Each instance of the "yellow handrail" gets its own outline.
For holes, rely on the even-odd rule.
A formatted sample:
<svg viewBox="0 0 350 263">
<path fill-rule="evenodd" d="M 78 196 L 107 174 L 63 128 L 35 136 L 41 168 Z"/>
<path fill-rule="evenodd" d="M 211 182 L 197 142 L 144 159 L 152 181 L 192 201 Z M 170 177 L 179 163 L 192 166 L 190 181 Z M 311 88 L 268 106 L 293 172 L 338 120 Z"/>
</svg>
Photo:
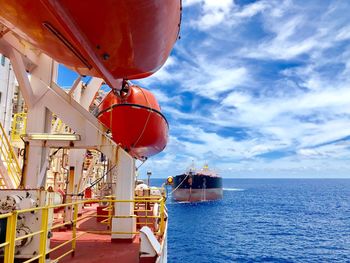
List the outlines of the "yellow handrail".
<svg viewBox="0 0 350 263">
<path fill-rule="evenodd" d="M 20 183 L 21 171 L 21 169 L 17 158 L 11 145 L 9 140 L 3 127 L 0 122 L 0 143 L 1 141 L 0 153 L 7 165 L 7 168 L 8 174 L 13 182 L 15 187 L 18 187 Z"/>
<path fill-rule="evenodd" d="M 159 198 L 149 199 L 131 200 L 95 199 L 82 200 L 65 204 L 55 205 L 49 205 L 42 207 L 37 207 L 14 211 L 11 213 L 0 215 L 0 219 L 7 219 L 6 236 L 5 242 L 1 243 L 0 247 L 4 247 L 4 262 L 14 262 L 15 252 L 15 246 L 16 242 L 30 236 L 40 235 L 40 240 L 39 253 L 26 261 L 28 263 L 39 259 L 39 263 L 44 263 L 47 255 L 52 252 L 70 243 L 71 243 L 71 249 L 65 252 L 50 262 L 57 262 L 62 258 L 72 253 L 74 256 L 74 251 L 76 250 L 77 244 L 76 240 L 86 233 L 97 233 L 102 234 L 106 233 L 113 234 L 139 234 L 139 231 L 133 232 L 97 231 L 88 230 L 81 234 L 77 235 L 77 222 L 83 218 L 92 217 L 97 216 L 92 214 L 79 218 L 78 215 L 78 208 L 79 204 L 92 203 L 104 203 L 109 202 L 111 207 L 115 203 L 125 203 L 129 202 L 138 203 L 160 203 L 160 208 L 159 215 L 154 216 L 143 215 L 115 216 L 109 213 L 108 216 L 98 215 L 100 217 L 108 217 L 110 223 L 112 218 L 125 218 L 129 217 L 138 218 L 151 218 L 156 220 L 160 220 L 159 225 L 159 230 L 156 230 L 155 234 L 162 236 L 164 234 L 165 226 L 165 198 Z M 61 207 L 71 206 L 73 210 L 73 219 L 70 221 L 63 224 L 59 224 L 60 226 L 68 224 L 72 224 L 72 238 L 59 245 L 58 245 L 53 248 L 47 249 L 48 236 L 48 232 L 58 227 L 57 225 L 49 226 L 50 209 L 61 208 Z M 34 212 L 41 212 L 41 228 L 36 232 L 20 236 L 16 236 L 17 228 L 17 218 L 19 214 Z M 147 225 L 151 224 L 147 222 L 145 223 L 137 223 L 138 225 L 142 224 Z"/>
</svg>

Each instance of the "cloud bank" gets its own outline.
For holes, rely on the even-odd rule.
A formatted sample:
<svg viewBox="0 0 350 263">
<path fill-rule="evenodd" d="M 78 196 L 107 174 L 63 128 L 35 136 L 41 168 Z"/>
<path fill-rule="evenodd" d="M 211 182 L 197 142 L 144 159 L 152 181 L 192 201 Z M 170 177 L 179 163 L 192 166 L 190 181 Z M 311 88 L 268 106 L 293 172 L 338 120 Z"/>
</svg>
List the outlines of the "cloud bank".
<svg viewBox="0 0 350 263">
<path fill-rule="evenodd" d="M 321 1 L 263 0 L 259 1 L 207 0 L 185 0 L 183 4 L 183 18 L 181 37 L 164 67 L 150 78 L 138 82 L 155 93 L 170 124 L 170 143 L 163 153 L 152 158 L 143 166 L 144 170 L 151 169 L 158 178 L 183 172 L 193 159 L 199 166 L 206 162 L 215 167 L 224 177 L 348 177 L 350 149 L 350 18 L 350 4 L 346 1 Z"/>
</svg>

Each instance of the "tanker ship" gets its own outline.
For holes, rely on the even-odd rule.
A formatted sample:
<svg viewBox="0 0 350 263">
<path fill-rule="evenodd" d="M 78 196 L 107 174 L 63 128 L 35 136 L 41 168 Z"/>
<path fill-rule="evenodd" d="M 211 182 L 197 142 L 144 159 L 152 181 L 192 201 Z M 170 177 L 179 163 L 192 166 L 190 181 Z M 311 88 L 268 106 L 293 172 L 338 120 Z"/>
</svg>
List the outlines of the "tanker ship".
<svg viewBox="0 0 350 263">
<path fill-rule="evenodd" d="M 215 172 L 209 169 L 208 165 L 205 165 L 201 170 L 196 170 L 193 165 L 185 173 L 175 176 L 172 181 L 173 181 L 172 186 L 173 187 L 172 196 L 175 201 L 188 202 L 197 202 L 215 200 L 222 199 L 223 195 L 222 182 L 222 178 Z"/>
</svg>

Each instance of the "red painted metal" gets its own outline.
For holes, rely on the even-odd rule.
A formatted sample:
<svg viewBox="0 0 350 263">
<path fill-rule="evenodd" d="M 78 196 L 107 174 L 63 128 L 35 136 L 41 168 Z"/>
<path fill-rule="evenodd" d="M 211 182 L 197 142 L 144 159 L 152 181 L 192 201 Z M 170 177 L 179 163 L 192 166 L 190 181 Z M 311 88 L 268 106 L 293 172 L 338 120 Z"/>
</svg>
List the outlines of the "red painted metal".
<svg viewBox="0 0 350 263">
<path fill-rule="evenodd" d="M 59 62 L 66 65 L 81 74 L 102 77 L 111 87 L 120 88 L 116 79 L 130 79 L 143 78 L 152 74 L 162 66 L 167 58 L 177 38 L 180 24 L 181 0 L 149 0 L 145 1 L 135 0 L 105 0 L 101 1 L 91 0 L 80 1 L 64 0 L 23 0 L 19 1 L 9 0 L 0 0 L 0 22 L 20 37 L 24 41 L 43 51 Z"/>
<path fill-rule="evenodd" d="M 223 189 L 221 188 L 212 188 L 208 189 L 178 189 L 172 193 L 172 196 L 174 200 L 181 202 L 198 202 L 215 200 L 219 200 L 223 198 Z"/>
<path fill-rule="evenodd" d="M 116 96 L 112 91 L 108 94 L 99 107 L 98 119 L 111 130 L 113 139 L 115 141 L 128 151 L 131 156 L 140 159 L 154 155 L 162 151 L 166 147 L 168 136 L 168 125 L 165 117 L 161 114 L 159 106 L 153 94 L 147 90 L 135 85 L 129 87 L 129 93 L 123 98 Z"/>
<path fill-rule="evenodd" d="M 92 198 L 92 189 L 90 188 L 86 188 L 84 192 L 84 198 L 87 199 Z"/>
<path fill-rule="evenodd" d="M 86 233 L 77 239 L 77 244 L 74 256 L 69 255 L 58 261 L 61 263 L 103 263 L 107 262 L 130 263 L 138 263 L 139 259 L 140 243 L 138 238 L 133 239 L 132 242 L 116 243 L 111 242 L 111 234 L 93 233 L 89 233 L 89 231 L 111 231 L 106 224 L 98 223 L 94 217 L 86 217 L 89 215 L 93 215 L 97 206 L 93 205 L 93 206 L 84 208 L 82 212 L 84 219 L 78 218 L 77 227 L 77 236 Z M 50 248 L 54 248 L 72 238 L 72 232 L 69 228 L 64 231 L 52 231 L 53 236 L 50 239 Z M 50 259 L 53 260 L 60 256 L 71 249 L 71 243 L 68 244 L 50 253 Z M 62 223 L 60 220 L 57 224 Z"/>
<path fill-rule="evenodd" d="M 97 206 L 96 211 L 97 215 L 96 220 L 96 222 L 101 222 L 106 219 L 107 219 L 108 213 L 109 213 L 108 210 L 108 206 Z"/>
</svg>

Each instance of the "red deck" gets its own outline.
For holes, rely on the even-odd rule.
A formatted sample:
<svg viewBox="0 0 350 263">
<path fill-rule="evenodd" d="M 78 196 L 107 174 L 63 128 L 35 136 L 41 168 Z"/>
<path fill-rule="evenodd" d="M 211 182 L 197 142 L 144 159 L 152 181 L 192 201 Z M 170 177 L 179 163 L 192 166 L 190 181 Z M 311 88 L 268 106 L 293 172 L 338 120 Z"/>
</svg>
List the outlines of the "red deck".
<svg viewBox="0 0 350 263">
<path fill-rule="evenodd" d="M 84 234 L 83 236 L 77 239 L 77 244 L 75 252 L 73 256 L 69 254 L 58 262 L 69 262 L 73 263 L 86 262 L 92 263 L 96 262 L 107 262 L 130 263 L 139 262 L 139 248 L 140 246 L 138 237 L 136 237 L 132 243 L 112 243 L 111 240 L 110 234 L 103 234 L 87 233 L 87 231 L 108 231 L 107 227 L 108 226 L 97 222 L 95 217 L 81 219 L 77 225 L 77 236 Z M 50 247 L 52 248 L 72 238 L 72 231 L 65 231 L 63 232 L 53 232 L 53 237 L 51 238 Z M 54 259 L 58 257 L 71 249 L 71 243 L 70 243 L 51 253 L 50 254 L 50 259 Z M 83 216 L 92 213 L 96 211 L 96 206 L 93 206 L 83 209 Z"/>
</svg>

